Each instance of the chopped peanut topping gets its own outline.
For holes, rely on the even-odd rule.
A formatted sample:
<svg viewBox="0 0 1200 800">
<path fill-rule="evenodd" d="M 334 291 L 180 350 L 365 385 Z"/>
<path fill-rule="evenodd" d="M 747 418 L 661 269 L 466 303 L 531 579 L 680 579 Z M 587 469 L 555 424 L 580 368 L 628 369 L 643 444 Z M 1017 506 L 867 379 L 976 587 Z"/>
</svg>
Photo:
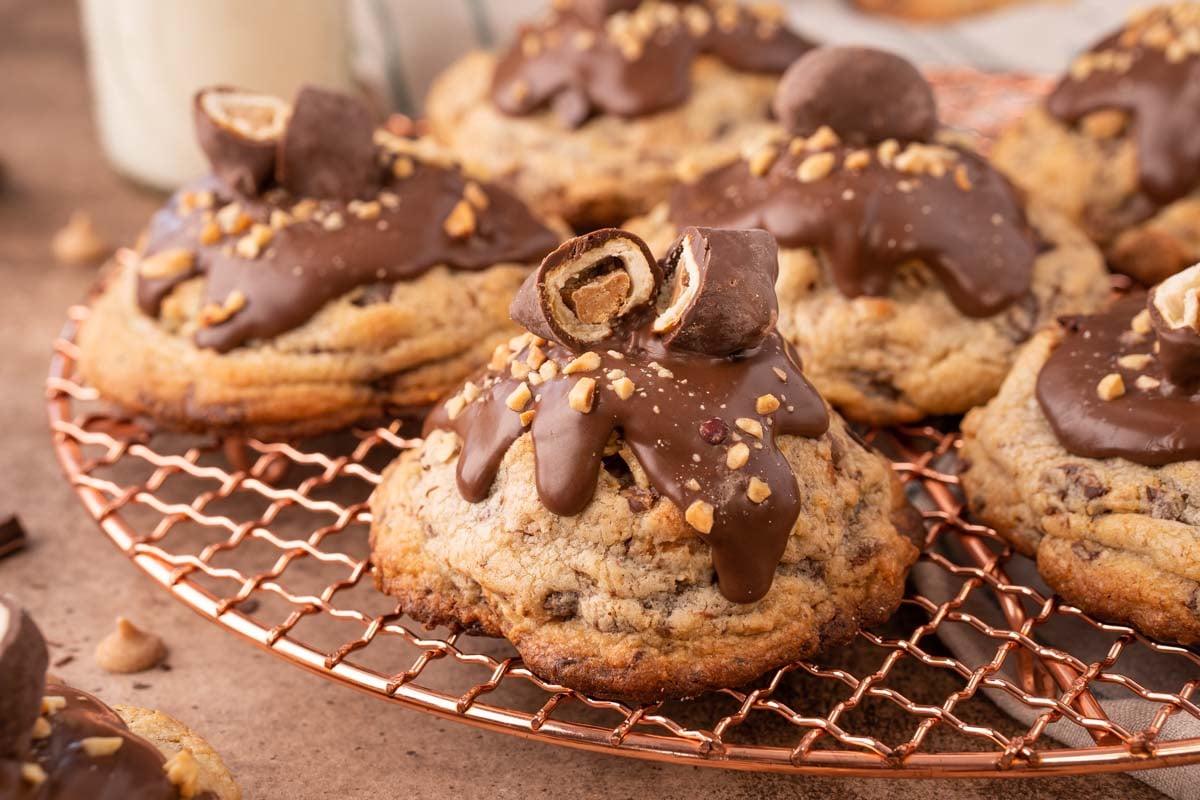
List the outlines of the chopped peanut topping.
<svg viewBox="0 0 1200 800">
<path fill-rule="evenodd" d="M 141 259 L 138 266 L 138 272 L 141 277 L 152 279 L 159 279 L 175 277 L 188 272 L 192 269 L 194 262 L 194 253 L 186 248 L 170 248 Z"/>
<path fill-rule="evenodd" d="M 201 309 L 197 317 L 197 324 L 201 327 L 211 327 L 225 322 L 246 306 L 247 298 L 241 290 L 234 289 L 226 298 L 222 305 L 212 303 Z"/>
<path fill-rule="evenodd" d="M 1150 333 L 1152 326 L 1149 309 L 1143 309 L 1131 320 L 1131 327 L 1134 332 L 1143 335 Z"/>
<path fill-rule="evenodd" d="M 540 368 L 542 364 L 546 362 L 547 358 L 543 350 L 536 345 L 531 345 L 527 355 L 526 362 L 528 366 L 535 370 Z"/>
<path fill-rule="evenodd" d="M 241 206 L 237 203 L 230 203 L 216 212 L 215 218 L 222 231 L 227 234 L 240 234 L 249 228 L 252 223 L 252 219 L 242 211 Z"/>
<path fill-rule="evenodd" d="M 443 223 L 443 229 L 448 236 L 455 239 L 466 238 L 474 233 L 476 224 L 476 215 L 473 206 L 465 200 L 460 200 L 454 207 Z"/>
<path fill-rule="evenodd" d="M 761 424 L 756 420 L 742 417 L 735 420 L 735 425 L 740 429 L 753 437 L 761 439 L 763 436 L 763 429 Z"/>
<path fill-rule="evenodd" d="M 773 367 L 773 371 L 778 378 L 779 378 L 781 382 L 787 383 L 788 379 L 787 373 L 779 367 Z"/>
<path fill-rule="evenodd" d="M 756 409 L 757 413 L 764 415 L 772 413 L 780 408 L 780 401 L 772 394 L 766 394 L 756 398 Z"/>
<path fill-rule="evenodd" d="M 595 393 L 596 381 L 589 377 L 583 377 L 578 380 L 568 395 L 568 402 L 570 407 L 577 412 L 585 414 L 591 411 L 593 406 Z"/>
<path fill-rule="evenodd" d="M 1144 369 L 1152 362 L 1153 358 L 1148 354 L 1128 354 L 1118 358 L 1117 363 L 1122 367 L 1135 370 L 1140 370 Z"/>
<path fill-rule="evenodd" d="M 199 780 L 200 774 L 199 765 L 190 749 L 185 747 L 169 759 L 163 765 L 163 770 L 169 782 L 176 787 L 182 798 L 192 798 L 199 792 Z"/>
<path fill-rule="evenodd" d="M 500 344 L 493 350 L 489 366 L 492 370 L 501 371 L 507 363 L 511 354 L 506 345 Z"/>
<path fill-rule="evenodd" d="M 587 372 L 597 370 L 601 365 L 601 360 L 599 355 L 593 351 L 587 351 L 566 364 L 562 369 L 563 375 L 569 375 L 581 372 Z"/>
<path fill-rule="evenodd" d="M 124 740 L 118 736 L 107 737 L 99 736 L 93 736 L 80 739 L 80 746 L 88 756 L 95 758 L 112 755 L 120 749 Z"/>
<path fill-rule="evenodd" d="M 613 385 L 613 389 L 620 399 L 626 400 L 633 395 L 636 387 L 632 380 L 626 377 L 622 377 L 614 381 Z"/>
<path fill-rule="evenodd" d="M 759 504 L 763 502 L 771 495 L 771 491 L 768 485 L 757 477 L 751 477 L 748 486 L 746 494 L 749 500 L 754 503 Z"/>
<path fill-rule="evenodd" d="M 248 233 L 237 241 L 235 251 L 239 257 L 251 260 L 255 259 L 261 254 L 262 250 L 272 239 L 274 232 L 270 226 L 256 223 L 251 226 Z"/>
<path fill-rule="evenodd" d="M 552 379 L 558 375 L 558 367 L 557 363 L 551 360 L 548 360 L 539 367 L 538 373 L 544 382 Z"/>
<path fill-rule="evenodd" d="M 394 177 L 401 179 L 406 178 L 412 175 L 414 171 L 414 163 L 412 159 L 406 156 L 400 156 L 395 159 L 392 164 L 392 173 Z"/>
<path fill-rule="evenodd" d="M 41 712 L 43 715 L 52 716 L 62 709 L 66 707 L 66 698 L 59 695 L 52 695 L 42 697 Z"/>
<path fill-rule="evenodd" d="M 851 171 L 860 171 L 868 167 L 871 162 L 871 155 L 869 151 L 863 150 L 856 150 L 846 155 L 843 164 L 844 168 Z"/>
<path fill-rule="evenodd" d="M 702 500 L 697 500 L 690 504 L 685 513 L 686 522 L 699 532 L 707 534 L 711 532 L 714 520 L 714 509 L 712 505 Z"/>
<path fill-rule="evenodd" d="M 831 152 L 822 152 L 810 156 L 803 160 L 797 170 L 797 177 L 803 183 L 811 183 L 827 177 L 832 171 L 836 164 L 836 155 Z"/>
<path fill-rule="evenodd" d="M 736 470 L 744 466 L 748 461 L 750 453 L 748 446 L 743 443 L 738 443 L 729 448 L 726 458 L 726 464 L 729 469 Z"/>
<path fill-rule="evenodd" d="M 34 725 L 31 736 L 35 740 L 39 740 L 44 739 L 50 736 L 52 732 L 52 727 L 48 720 L 43 717 L 38 717 Z"/>
<path fill-rule="evenodd" d="M 479 210 L 486 210 L 490 204 L 490 200 L 484 189 L 477 183 L 473 181 L 468 181 L 464 187 L 463 194 L 464 199 L 474 207 Z"/>
<path fill-rule="evenodd" d="M 778 155 L 777 149 L 772 146 L 767 146 L 759 149 L 749 158 L 748 165 L 750 173 L 756 177 L 760 177 L 766 174 L 777 159 Z"/>
<path fill-rule="evenodd" d="M 21 776 L 24 781 L 34 786 L 39 786 L 48 779 L 48 775 L 40 765 L 32 762 L 21 764 Z"/>
<path fill-rule="evenodd" d="M 466 400 L 460 395 L 456 395 L 446 401 L 444 405 L 449 419 L 454 421 L 461 413 L 467 404 Z"/>
<path fill-rule="evenodd" d="M 524 411 L 520 415 L 520 420 L 523 427 L 527 427 L 531 425 L 536 415 L 536 410 L 532 409 Z"/>
<path fill-rule="evenodd" d="M 526 383 L 521 383 L 512 391 L 506 399 L 506 405 L 512 410 L 518 412 L 522 411 L 532 398 L 532 393 L 529 387 Z"/>
<path fill-rule="evenodd" d="M 1097 393 L 1100 399 L 1107 401 L 1113 400 L 1122 396 L 1125 394 L 1125 388 L 1123 380 L 1119 373 L 1110 373 L 1100 380 L 1097 386 Z"/>
<path fill-rule="evenodd" d="M 1151 391 L 1158 388 L 1161 384 L 1161 381 L 1148 375 L 1139 375 L 1135 381 L 1135 386 L 1143 391 Z"/>
</svg>

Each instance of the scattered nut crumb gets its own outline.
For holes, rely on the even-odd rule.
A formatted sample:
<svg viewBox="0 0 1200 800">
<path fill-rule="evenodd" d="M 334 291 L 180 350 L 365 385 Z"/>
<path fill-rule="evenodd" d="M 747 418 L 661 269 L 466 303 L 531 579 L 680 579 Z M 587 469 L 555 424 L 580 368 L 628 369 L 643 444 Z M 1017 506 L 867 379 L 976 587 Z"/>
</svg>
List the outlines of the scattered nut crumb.
<svg viewBox="0 0 1200 800">
<path fill-rule="evenodd" d="M 543 381 L 549 381 L 558 375 L 558 367 L 557 363 L 551 360 L 548 360 L 539 367 L 538 372 Z"/>
<path fill-rule="evenodd" d="M 766 174 L 777 159 L 778 155 L 777 149 L 772 146 L 766 146 L 759 149 L 750 156 L 748 163 L 748 167 L 750 172 L 753 176 L 760 177 Z"/>
<path fill-rule="evenodd" d="M 740 429 L 753 437 L 761 439 L 763 436 L 763 429 L 761 424 L 756 420 L 742 417 L 735 420 L 735 425 Z"/>
<path fill-rule="evenodd" d="M 216 212 L 215 219 L 224 234 L 240 234 L 249 228 L 253 221 L 250 217 L 243 212 L 240 204 L 234 202 L 226 205 Z"/>
<path fill-rule="evenodd" d="M 686 522 L 699 532 L 707 534 L 711 532 L 714 520 L 714 509 L 712 505 L 702 500 L 696 500 L 690 504 L 685 513 Z"/>
<path fill-rule="evenodd" d="M 415 167 L 413 160 L 406 156 L 399 156 L 392 162 L 392 173 L 395 178 L 402 179 L 409 177 L 413 174 Z"/>
<path fill-rule="evenodd" d="M 1151 317 L 1148 309 L 1142 309 L 1138 314 L 1134 316 L 1131 322 L 1131 327 L 1134 332 L 1141 335 L 1148 334 L 1152 329 Z"/>
<path fill-rule="evenodd" d="M 264 247 L 270 242 L 275 232 L 270 226 L 255 222 L 251 227 L 248 233 L 239 239 L 235 247 L 235 251 L 239 257 L 250 260 L 258 258 Z"/>
<path fill-rule="evenodd" d="M 489 363 L 490 368 L 497 371 L 502 370 L 507 363 L 511 353 L 506 345 L 502 344 L 496 346 L 492 353 L 491 359 Z"/>
<path fill-rule="evenodd" d="M 771 491 L 768 485 L 757 477 L 751 477 L 748 486 L 746 494 L 748 499 L 752 502 L 758 504 L 762 503 L 771 495 Z"/>
<path fill-rule="evenodd" d="M 831 173 L 836 163 L 836 155 L 831 152 L 822 152 L 810 156 L 803 160 L 797 169 L 797 177 L 803 183 L 810 183 L 823 179 Z"/>
<path fill-rule="evenodd" d="M 1136 370 L 1140 370 L 1144 369 L 1152 362 L 1153 358 L 1148 354 L 1129 354 L 1119 357 L 1117 360 L 1118 365 L 1125 368 Z"/>
<path fill-rule="evenodd" d="M 594 401 L 596 381 L 588 376 L 579 379 L 570 391 L 568 397 L 568 404 L 573 410 L 584 414 L 589 413 L 592 409 Z"/>
<path fill-rule="evenodd" d="M 97 230 L 91 217 L 86 211 L 75 211 L 70 217 L 66 225 L 54 234 L 51 244 L 52 253 L 59 262 L 70 265 L 86 265 L 98 262 L 112 252 L 113 248 Z"/>
<path fill-rule="evenodd" d="M 79 743 L 81 748 L 89 757 L 96 758 L 114 755 L 123 745 L 124 739 L 119 736 L 92 736 L 82 738 Z"/>
<path fill-rule="evenodd" d="M 109 672 L 123 674 L 141 672 L 155 667 L 165 659 L 167 652 L 165 645 L 161 638 L 153 634 L 141 630 L 125 617 L 117 617 L 115 630 L 99 642 L 96 648 L 95 657 L 97 665 Z"/>
<path fill-rule="evenodd" d="M 692 478 L 685 483 L 685 487 L 692 491 L 699 491 L 701 487 L 700 483 L 694 478 Z"/>
<path fill-rule="evenodd" d="M 954 180 L 957 187 L 964 191 L 970 191 L 973 186 L 968 173 L 966 166 L 960 163 L 954 170 Z"/>
<path fill-rule="evenodd" d="M 726 458 L 726 466 L 732 470 L 737 470 L 744 466 L 748 461 L 750 453 L 748 446 L 744 443 L 738 443 L 729 448 Z"/>
<path fill-rule="evenodd" d="M 822 125 L 807 139 L 806 148 L 811 151 L 815 151 L 826 150 L 837 146 L 841 144 L 841 140 L 833 129 L 826 125 Z"/>
<path fill-rule="evenodd" d="M 518 412 L 522 411 L 532 398 L 532 393 L 529 387 L 526 383 L 521 383 L 509 394 L 505 401 L 507 406 L 512 410 Z"/>
<path fill-rule="evenodd" d="M 1118 373 L 1110 373 L 1100 380 L 1097 386 L 1097 393 L 1100 399 L 1107 401 L 1113 400 L 1122 396 L 1125 394 L 1125 388 L 1122 376 Z"/>
<path fill-rule="evenodd" d="M 454 207 L 443 223 L 443 229 L 448 236 L 455 239 L 465 238 L 474 233 L 476 224 L 476 215 L 473 206 L 465 200 L 460 200 Z"/>
<path fill-rule="evenodd" d="M 599 355 L 593 351 L 587 351 L 566 364 L 562 369 L 563 375 L 569 375 L 581 372 L 587 372 L 597 370 L 601 365 L 601 360 Z"/>
<path fill-rule="evenodd" d="M 199 240 L 202 245 L 212 245 L 218 242 L 222 237 L 222 232 L 215 220 L 208 220 L 202 224 L 199 234 Z"/>
<path fill-rule="evenodd" d="M 884 166 L 890 166 L 900 151 L 900 146 L 898 141 L 894 139 L 888 139 L 881 143 L 877 149 L 877 154 L 880 161 Z"/>
<path fill-rule="evenodd" d="M 1139 375 L 1135 381 L 1135 386 L 1142 391 L 1152 391 L 1156 389 L 1161 385 L 1161 381 L 1148 375 Z"/>
<path fill-rule="evenodd" d="M 843 164 L 844 168 L 851 171 L 860 171 L 867 168 L 871 162 L 871 155 L 869 151 L 863 150 L 856 150 L 846 155 Z"/>
<path fill-rule="evenodd" d="M 354 206 L 348 209 L 359 219 L 364 220 L 371 220 L 379 218 L 382 210 L 381 204 L 377 201 L 362 201 L 351 204 Z"/>
<path fill-rule="evenodd" d="M 546 362 L 547 358 L 543 350 L 538 345 L 532 345 L 529 349 L 526 360 L 528 366 L 535 370 L 540 368 L 542 364 Z"/>
<path fill-rule="evenodd" d="M 323 228 L 327 230 L 334 231 L 339 230 L 345 227 L 345 220 L 341 213 L 337 212 L 332 212 L 325 216 L 321 223 Z"/>
<path fill-rule="evenodd" d="M 787 373 L 779 367 L 773 367 L 773 372 L 779 379 L 782 383 L 787 383 L 788 379 Z"/>
</svg>

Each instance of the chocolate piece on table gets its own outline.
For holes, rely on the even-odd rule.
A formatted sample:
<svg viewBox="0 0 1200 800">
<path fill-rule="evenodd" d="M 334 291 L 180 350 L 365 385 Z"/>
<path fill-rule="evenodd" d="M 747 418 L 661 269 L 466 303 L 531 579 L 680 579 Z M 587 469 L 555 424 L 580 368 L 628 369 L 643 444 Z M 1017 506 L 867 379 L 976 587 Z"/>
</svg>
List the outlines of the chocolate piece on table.
<svg viewBox="0 0 1200 800">
<path fill-rule="evenodd" d="M 739 230 L 690 227 L 684 230 L 664 261 L 664 292 L 667 296 L 653 325 L 668 346 L 715 356 L 723 356 L 756 346 L 775 324 L 778 308 L 774 286 L 778 271 L 778 253 L 774 237 L 764 230 Z"/>
<path fill-rule="evenodd" d="M 279 144 L 276 171 L 277 182 L 296 196 L 348 200 L 367 198 L 380 189 L 381 175 L 374 140 L 375 125 L 367 108 L 361 101 L 349 95 L 308 86 L 301 89 L 294 100 L 291 116 Z"/>
<path fill-rule="evenodd" d="M 0 594 L 0 760 L 20 760 L 28 758 L 33 728 L 40 712 L 48 660 L 48 651 L 39 630 L 25 611 L 9 596 Z"/>
<path fill-rule="evenodd" d="M 511 304 L 510 316 L 531 332 L 577 351 L 618 335 L 621 321 L 650 306 L 656 299 L 662 279 L 659 267 L 646 244 L 637 237 L 617 229 L 603 229 L 568 241 L 548 255 L 537 270 L 527 278 Z"/>
<path fill-rule="evenodd" d="M 27 543 L 27 537 L 19 518 L 12 514 L 0 523 L 0 559 L 24 549 Z"/>
<path fill-rule="evenodd" d="M 198 143 L 208 159 L 214 174 L 230 191 L 246 195 L 257 194 L 266 188 L 274 177 L 277 149 L 289 116 L 289 106 L 280 99 L 231 87 L 220 86 L 203 89 L 195 94 L 193 104 L 194 124 Z"/>
<path fill-rule="evenodd" d="M 931 87 L 917 69 L 905 59 L 887 52 L 864 47 L 822 47 L 805 54 L 784 73 L 775 96 L 774 112 L 784 129 L 796 135 L 809 136 L 823 126 L 829 126 L 845 142 L 855 145 L 874 144 L 889 139 L 901 141 L 926 141 L 932 137 L 938 126 L 936 102 Z"/>
</svg>

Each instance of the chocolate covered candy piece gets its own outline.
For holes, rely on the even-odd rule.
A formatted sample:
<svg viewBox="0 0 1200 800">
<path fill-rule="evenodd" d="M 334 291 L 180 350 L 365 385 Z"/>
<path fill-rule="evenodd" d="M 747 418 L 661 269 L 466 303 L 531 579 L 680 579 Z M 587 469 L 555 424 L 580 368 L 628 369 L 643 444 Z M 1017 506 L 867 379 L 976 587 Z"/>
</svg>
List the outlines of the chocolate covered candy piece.
<svg viewBox="0 0 1200 800">
<path fill-rule="evenodd" d="M 765 231 L 689 227 L 685 229 L 662 264 L 665 280 L 659 303 L 661 311 L 654 321 L 653 328 L 670 347 L 721 357 L 756 346 L 775 324 L 778 308 L 774 286 L 778 273 L 778 253 L 775 238 Z"/>
<path fill-rule="evenodd" d="M 567 241 L 547 256 L 536 271 L 526 279 L 509 309 L 512 318 L 531 332 L 576 351 L 617 335 L 622 320 L 629 319 L 653 303 L 659 292 L 661 272 L 646 244 L 635 235 L 616 229 L 603 229 Z"/>
<path fill-rule="evenodd" d="M 39 716 L 48 662 L 48 652 L 40 632 L 32 620 L 13 599 L 5 595 L 0 595 L 0 760 L 23 759 L 28 754 L 33 726 Z"/>
<path fill-rule="evenodd" d="M 784 128 L 797 135 L 808 136 L 827 124 L 846 142 L 856 145 L 876 143 L 889 139 L 904 141 L 925 141 L 934 134 L 938 126 L 936 103 L 931 87 L 911 63 L 891 53 L 864 47 L 823 47 L 809 52 L 794 63 L 782 77 L 774 98 L 774 112 Z"/>
<path fill-rule="evenodd" d="M 276 173 L 278 183 L 296 196 L 348 200 L 365 198 L 380 189 L 381 175 L 373 139 L 375 127 L 370 113 L 364 104 L 350 95 L 304 86 L 296 96 L 291 116 L 279 145 Z"/>
<path fill-rule="evenodd" d="M 1200 263 L 1165 280 L 1151 291 L 1148 301 L 1151 321 L 1158 343 L 1158 356 L 1166 376 L 1171 382 L 1185 391 L 1190 392 L 1200 388 Z"/>
<path fill-rule="evenodd" d="M 232 191 L 249 195 L 257 194 L 265 188 L 274 174 L 277 149 L 290 113 L 289 105 L 277 98 L 229 87 L 210 87 L 196 93 L 193 104 L 194 123 L 198 142 L 208 159 L 215 176 Z"/>
</svg>

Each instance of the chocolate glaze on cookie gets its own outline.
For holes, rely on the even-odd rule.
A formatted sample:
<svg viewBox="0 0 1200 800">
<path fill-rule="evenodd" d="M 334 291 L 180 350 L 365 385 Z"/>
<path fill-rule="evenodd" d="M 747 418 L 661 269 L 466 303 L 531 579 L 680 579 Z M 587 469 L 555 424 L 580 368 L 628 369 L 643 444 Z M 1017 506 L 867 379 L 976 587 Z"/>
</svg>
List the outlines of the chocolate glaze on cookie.
<svg viewBox="0 0 1200 800">
<path fill-rule="evenodd" d="M 702 53 L 710 53 L 735 69 L 752 72 L 780 73 L 812 44 L 783 26 L 783 10 L 764 7 L 744 9 L 734 2 L 592 2 L 588 0 L 567 1 L 537 24 L 522 27 L 509 50 L 498 60 L 491 91 L 492 102 L 504 113 L 520 116 L 551 108 L 567 128 L 579 127 L 596 112 L 633 118 L 682 104 L 690 94 L 692 62 Z"/>
<path fill-rule="evenodd" d="M 1144 205 L 1144 216 L 1149 216 L 1155 208 L 1186 196 L 1200 184 L 1200 138 L 1195 134 L 1200 127 L 1200 3 L 1181 3 L 1149 9 L 1136 15 L 1127 27 L 1107 37 L 1077 59 L 1047 100 L 1048 112 L 1070 124 L 1093 112 L 1114 108 L 1132 116 L 1140 185 L 1146 197 L 1134 200 Z"/>
<path fill-rule="evenodd" d="M 1180 355 L 1180 348 L 1160 330 L 1156 339 L 1162 352 L 1156 353 L 1155 323 L 1147 307 L 1147 295 L 1137 292 L 1120 299 L 1111 309 L 1101 314 L 1064 318 L 1063 339 L 1043 366 L 1037 381 L 1037 399 L 1060 444 L 1073 454 L 1096 459 L 1119 457 L 1144 465 L 1155 466 L 1200 458 L 1200 427 L 1196 423 L 1200 410 L 1200 388 L 1193 383 L 1176 383 L 1171 376 L 1179 376 L 1162 354 Z M 1198 354 L 1194 343 L 1185 345 L 1194 371 Z M 1110 388 L 1117 382 L 1109 376 L 1120 375 L 1120 391 Z"/>
<path fill-rule="evenodd" d="M 194 340 L 199 346 L 227 352 L 251 340 L 275 337 L 306 322 L 327 302 L 359 286 L 412 279 L 439 264 L 462 270 L 482 270 L 499 263 L 535 262 L 556 245 L 558 237 L 538 221 L 518 199 L 496 186 L 476 184 L 450 165 L 420 156 L 418 143 L 377 132 L 373 141 L 365 110 L 349 98 L 309 88 L 301 90 L 287 128 L 279 140 L 274 172 L 279 182 L 261 191 L 244 192 L 251 180 L 231 185 L 210 177 L 183 188 L 151 221 L 138 281 L 138 302 L 143 312 L 156 317 L 165 298 L 182 282 L 204 273 L 206 302 Z M 261 174 L 261 164 L 243 169 L 213 159 L 221 175 Z M 346 136 L 346 104 L 356 108 L 352 135 Z M 173 255 L 181 255 L 176 269 L 150 268 Z M 222 158 L 235 159 L 240 151 L 220 150 Z"/>
<path fill-rule="evenodd" d="M 14 724 L 22 725 L 18 742 L 0 753 L 0 797 L 16 800 L 178 800 L 182 794 L 169 779 L 164 768 L 167 760 L 153 744 L 131 732 L 118 715 L 96 697 L 69 686 L 45 683 L 46 651 L 44 639 L 27 615 L 12 602 L 0 597 L 0 608 L 8 621 L 0 632 L 0 712 L 0 734 L 9 739 Z M 213 794 L 207 792 L 191 795 L 196 800 L 216 800 Z M 89 746 L 102 748 L 89 752 Z"/>
<path fill-rule="evenodd" d="M 795 476 L 774 442 L 781 435 L 818 437 L 830 423 L 825 403 L 802 375 L 797 355 L 772 326 L 765 330 L 757 319 L 710 308 L 698 316 L 671 313 L 676 306 L 694 312 L 696 304 L 734 306 L 763 299 L 750 296 L 760 282 L 727 282 L 728 291 L 681 294 L 678 281 L 667 281 L 657 303 L 641 303 L 613 321 L 611 336 L 574 349 L 527 333 L 494 357 L 492 368 L 429 416 L 425 430 L 453 429 L 463 442 L 457 466 L 458 487 L 465 499 L 476 503 L 488 496 L 507 449 L 528 430 L 535 450 L 537 493 L 548 510 L 565 517 L 582 513 L 594 495 L 602 463 L 628 448 L 651 488 L 650 497 L 666 496 L 710 547 L 721 592 L 733 602 L 752 602 L 766 594 L 801 506 Z M 764 231 L 727 231 L 688 229 L 662 268 L 668 278 L 685 269 L 702 283 L 724 281 L 732 272 L 688 253 L 741 254 L 756 259 L 739 265 L 744 273 L 776 274 L 775 247 Z M 738 338 L 745 348 L 729 354 L 724 331 L 705 338 L 691 325 L 704 319 L 746 324 Z M 522 323 L 522 308 L 545 307 L 520 296 L 547 292 L 547 269 L 530 277 L 514 304 L 515 319 Z M 674 317 L 691 330 L 684 348 L 669 341 Z M 617 232 L 626 243 L 631 260 L 645 245 L 630 234 Z M 586 278 L 601 283 L 612 274 L 593 269 Z"/>
<path fill-rule="evenodd" d="M 795 135 L 768 143 L 747 157 L 676 188 L 670 199 L 670 219 L 677 224 L 766 229 L 785 247 L 817 247 L 823 252 L 832 282 L 848 297 L 886 294 L 897 268 L 916 259 L 930 266 L 957 308 L 970 317 L 990 316 L 1029 294 L 1038 246 L 1018 195 L 1008 180 L 982 158 L 961 148 L 924 141 L 905 141 L 896 137 L 932 131 L 936 120 L 928 85 L 915 70 L 894 71 L 891 91 L 928 100 L 919 104 L 875 104 L 888 114 L 856 113 L 857 94 L 838 90 L 891 63 L 907 64 L 891 55 L 862 48 L 822 48 L 798 62 L 777 91 L 776 112 Z M 831 64 L 855 72 L 826 87 Z M 829 123 L 813 130 L 817 117 L 827 118 Z"/>
</svg>

